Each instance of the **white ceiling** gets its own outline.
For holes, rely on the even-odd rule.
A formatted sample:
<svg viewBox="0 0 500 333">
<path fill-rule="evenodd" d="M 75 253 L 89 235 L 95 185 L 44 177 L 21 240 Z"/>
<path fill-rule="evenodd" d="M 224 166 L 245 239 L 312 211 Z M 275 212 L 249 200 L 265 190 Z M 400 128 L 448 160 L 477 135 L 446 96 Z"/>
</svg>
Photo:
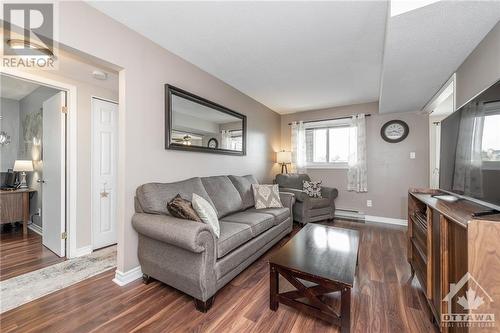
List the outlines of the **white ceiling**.
<svg viewBox="0 0 500 333">
<path fill-rule="evenodd" d="M 424 7 L 400 13 L 393 17 L 388 17 L 388 3 L 384 1 L 286 2 L 171 2 L 99 1 L 89 4 L 120 22 L 281 114 L 380 100 L 380 112 L 414 111 L 422 108 L 500 18 L 500 1 L 482 2 L 467 2 L 445 1 L 429 4 Z"/>
<path fill-rule="evenodd" d="M 29 81 L 19 79 L 4 75 L 0 75 L 0 97 L 3 98 L 10 99 L 18 101 L 30 94 L 36 89 L 41 86 L 40 85 L 33 83 Z"/>
<path fill-rule="evenodd" d="M 242 121 L 239 118 L 205 106 L 177 96 L 173 94 L 172 102 L 173 106 L 172 107 L 174 113 L 181 113 L 189 116 L 207 121 L 218 124 L 231 123 L 231 122 Z"/>
<path fill-rule="evenodd" d="M 117 92 L 119 87 L 118 76 L 117 72 L 90 62 L 82 57 L 77 56 L 61 50 L 58 56 L 58 67 L 57 74 L 67 78 L 85 83 Z M 107 78 L 104 80 L 99 80 L 93 77 L 92 72 L 95 70 L 101 71 L 107 74 Z"/>
<path fill-rule="evenodd" d="M 386 45 L 384 53 L 383 74 L 379 106 L 381 112 L 397 112 L 421 110 L 424 106 L 449 78 L 476 46 L 500 19 L 500 1 L 442 1 L 390 18 L 387 30 Z"/>
<path fill-rule="evenodd" d="M 279 113 L 285 113 L 378 100 L 382 50 L 387 10 L 387 2 L 160 2 L 99 2 L 91 5 L 142 34 L 155 42 L 236 88 Z"/>
</svg>

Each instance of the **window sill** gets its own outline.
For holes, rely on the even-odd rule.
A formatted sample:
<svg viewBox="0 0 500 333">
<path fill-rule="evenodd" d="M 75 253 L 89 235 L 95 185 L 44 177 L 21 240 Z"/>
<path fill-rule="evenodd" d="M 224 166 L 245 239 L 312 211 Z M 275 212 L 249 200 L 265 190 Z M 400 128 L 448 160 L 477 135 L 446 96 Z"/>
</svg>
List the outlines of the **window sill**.
<svg viewBox="0 0 500 333">
<path fill-rule="evenodd" d="M 307 164 L 306 169 L 343 169 L 347 170 L 348 169 L 348 165 L 346 164 L 342 164 L 338 163 L 340 164 L 320 164 L 308 165 Z"/>
</svg>

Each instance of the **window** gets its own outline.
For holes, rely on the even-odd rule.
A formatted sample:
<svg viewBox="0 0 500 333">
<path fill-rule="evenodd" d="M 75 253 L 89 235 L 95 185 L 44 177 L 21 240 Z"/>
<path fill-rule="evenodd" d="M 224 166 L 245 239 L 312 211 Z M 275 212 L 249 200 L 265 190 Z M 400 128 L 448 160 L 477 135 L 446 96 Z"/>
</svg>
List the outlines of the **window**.
<svg viewBox="0 0 500 333">
<path fill-rule="evenodd" d="M 481 145 L 481 156 L 483 161 L 500 163 L 500 102 L 492 102 L 486 104 L 485 109 L 485 113 L 482 136 Z"/>
<path fill-rule="evenodd" d="M 243 138 L 242 134 L 242 130 L 231 130 L 230 132 L 229 130 L 230 135 L 229 144 L 229 149 L 233 150 L 242 151 L 242 138 Z"/>
<path fill-rule="evenodd" d="M 327 122 L 327 124 L 314 123 L 310 128 L 306 128 L 306 157 L 307 167 L 312 168 L 347 168 L 349 157 L 349 145 L 356 143 L 355 129 L 351 128 L 345 121 L 341 122 Z"/>
</svg>

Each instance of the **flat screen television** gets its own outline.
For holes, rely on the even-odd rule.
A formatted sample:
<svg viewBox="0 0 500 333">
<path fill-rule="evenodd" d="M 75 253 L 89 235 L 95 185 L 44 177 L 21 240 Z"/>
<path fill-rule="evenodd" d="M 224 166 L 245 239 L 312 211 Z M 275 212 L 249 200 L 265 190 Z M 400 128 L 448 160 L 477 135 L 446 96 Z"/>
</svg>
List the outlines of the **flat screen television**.
<svg viewBox="0 0 500 333">
<path fill-rule="evenodd" d="M 500 210 L 500 80 L 492 86 L 481 93 L 441 122 L 441 133 L 439 179 L 439 188 L 448 193 L 475 201 L 492 209 Z"/>
</svg>

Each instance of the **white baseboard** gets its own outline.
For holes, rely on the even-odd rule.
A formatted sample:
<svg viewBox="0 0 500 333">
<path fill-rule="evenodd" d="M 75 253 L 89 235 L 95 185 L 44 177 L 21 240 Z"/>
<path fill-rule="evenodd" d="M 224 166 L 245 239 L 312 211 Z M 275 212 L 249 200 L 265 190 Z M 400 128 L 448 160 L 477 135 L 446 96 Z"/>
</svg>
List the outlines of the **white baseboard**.
<svg viewBox="0 0 500 333">
<path fill-rule="evenodd" d="M 391 224 L 396 225 L 407 226 L 407 220 L 403 219 L 390 218 L 386 217 L 381 217 L 375 216 L 365 215 L 365 221 L 368 222 L 373 222 Z"/>
<path fill-rule="evenodd" d="M 72 257 L 73 258 L 80 257 L 86 255 L 91 254 L 93 250 L 91 245 L 87 245 L 89 246 L 86 246 L 78 248 L 75 249 L 74 254 Z"/>
<path fill-rule="evenodd" d="M 123 286 L 138 279 L 142 277 L 142 271 L 140 266 L 138 266 L 126 272 L 122 272 L 118 270 L 117 269 L 115 273 L 115 277 L 112 281 L 120 286 Z"/>
<path fill-rule="evenodd" d="M 32 223 L 27 227 L 39 235 L 42 236 L 42 227 L 39 226 L 33 223 Z"/>
</svg>

